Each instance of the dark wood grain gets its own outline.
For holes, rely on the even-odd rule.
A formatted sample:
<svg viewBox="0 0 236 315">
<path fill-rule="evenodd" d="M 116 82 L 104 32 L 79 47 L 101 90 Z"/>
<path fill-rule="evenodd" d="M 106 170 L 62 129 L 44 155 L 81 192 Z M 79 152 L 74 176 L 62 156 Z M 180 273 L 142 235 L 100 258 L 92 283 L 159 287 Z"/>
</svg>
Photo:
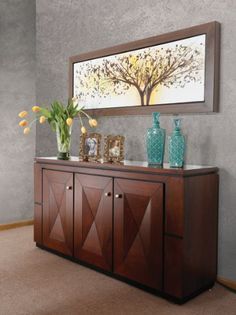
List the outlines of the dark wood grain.
<svg viewBox="0 0 236 315">
<path fill-rule="evenodd" d="M 112 178 L 95 176 L 80 174 L 75 174 L 75 193 L 74 216 L 74 249 L 75 257 L 81 260 L 110 271 L 112 270 L 112 222 L 113 184 Z"/>
<path fill-rule="evenodd" d="M 113 47 L 107 48 L 70 57 L 69 62 L 69 97 L 73 97 L 73 81 L 72 77 L 73 69 L 73 64 L 77 62 L 84 61 L 107 56 L 119 53 L 152 46 L 169 42 L 194 36 L 204 34 L 206 34 L 206 56 L 205 71 L 206 75 L 205 82 L 205 101 L 199 102 L 158 105 L 125 107 L 127 104 L 120 104 L 124 107 L 88 110 L 86 111 L 91 115 L 103 116 L 110 115 L 141 115 L 150 114 L 155 111 L 170 114 L 174 113 L 215 112 L 219 110 L 218 104 L 219 96 L 219 72 L 220 50 L 220 23 L 215 21 L 208 23 L 160 35 L 119 45 Z"/>
<path fill-rule="evenodd" d="M 183 295 L 190 295 L 200 287 L 204 287 L 210 282 L 214 282 L 216 278 L 217 268 L 217 259 L 218 209 L 218 174 L 210 174 L 205 176 L 199 176 L 185 179 L 184 186 L 185 191 L 184 206 L 185 217 L 184 228 L 184 264 Z"/>
<path fill-rule="evenodd" d="M 157 169 L 140 162 L 127 162 L 123 165 L 79 162 L 75 157 L 70 161 L 59 161 L 54 158 L 36 158 L 35 179 L 38 187 L 43 187 L 43 202 L 35 202 L 35 240 L 37 244 L 114 275 L 121 278 L 162 293 L 179 301 L 185 301 L 213 285 L 216 277 L 217 263 L 218 182 L 217 167 L 187 166 L 182 170 L 169 168 Z M 66 186 L 72 188 L 66 191 Z M 107 197 L 104 193 L 110 193 Z"/>
<path fill-rule="evenodd" d="M 169 177 L 166 187 L 165 204 L 165 233 L 177 236 L 183 236 L 184 232 L 184 179 L 180 177 Z"/>
<path fill-rule="evenodd" d="M 169 175 L 184 176 L 204 174 L 218 172 L 218 168 L 206 165 L 186 165 L 182 168 L 171 168 L 168 164 L 164 164 L 163 167 L 155 167 L 154 165 L 150 165 L 146 162 L 140 161 L 124 161 L 124 163 L 117 164 L 113 163 L 103 163 L 87 162 L 79 161 L 79 157 L 71 157 L 70 160 L 65 161 L 59 160 L 55 157 L 36 157 L 35 161 L 46 165 L 47 164 L 54 165 L 67 166 L 65 167 L 71 166 L 81 168 L 93 169 L 96 170 L 96 169 L 128 172 L 142 173 L 146 173 L 164 175 Z"/>
<path fill-rule="evenodd" d="M 38 243 L 38 244 L 42 244 L 42 219 L 43 215 L 42 204 L 42 169 L 41 164 L 35 163 L 34 164 L 34 203 L 35 201 L 34 208 L 34 241 Z"/>
<path fill-rule="evenodd" d="M 197 176 L 185 178 L 183 185 L 184 194 L 182 194 L 183 210 L 179 213 L 181 214 L 178 219 L 175 212 L 173 215 L 177 222 L 182 220 L 182 239 L 167 235 L 165 237 L 165 278 L 164 287 L 165 293 L 181 297 L 185 297 L 193 295 L 197 291 L 214 283 L 216 279 L 217 265 L 217 249 L 218 205 L 218 174 L 209 174 L 202 176 Z M 182 199 L 174 193 L 173 200 Z M 173 218 L 172 223 L 175 223 Z M 171 213 L 167 215 L 170 217 Z"/>
<path fill-rule="evenodd" d="M 141 182 L 131 180 L 115 179 L 114 196 L 115 194 L 114 205 L 114 272 L 118 274 L 156 289 L 162 289 L 162 249 L 163 227 L 163 185 L 158 183 Z"/>
<path fill-rule="evenodd" d="M 166 235 L 164 243 L 165 244 L 164 269 L 164 289 L 163 287 L 164 292 L 172 296 L 180 298 L 184 298 L 183 291 L 183 269 L 184 265 L 183 246 L 183 240 L 178 238 Z"/>
<path fill-rule="evenodd" d="M 72 256 L 73 254 L 73 174 L 64 172 L 56 172 L 48 170 L 44 170 L 43 173 L 43 245 L 67 255 Z M 69 187 L 68 191 L 66 188 Z"/>
<path fill-rule="evenodd" d="M 42 244 L 42 224 L 43 224 L 42 220 L 43 216 L 42 205 L 36 204 L 34 206 L 34 241 L 40 244 Z"/>
<path fill-rule="evenodd" d="M 42 203 L 42 169 L 40 164 L 34 163 L 34 202 L 41 203 Z"/>
</svg>

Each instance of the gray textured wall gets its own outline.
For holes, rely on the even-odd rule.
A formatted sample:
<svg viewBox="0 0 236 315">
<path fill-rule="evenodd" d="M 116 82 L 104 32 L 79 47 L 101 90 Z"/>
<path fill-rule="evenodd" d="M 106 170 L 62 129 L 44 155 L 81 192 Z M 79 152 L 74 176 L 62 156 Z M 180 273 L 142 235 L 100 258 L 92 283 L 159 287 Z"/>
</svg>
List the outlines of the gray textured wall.
<svg viewBox="0 0 236 315">
<path fill-rule="evenodd" d="M 33 185 L 32 162 L 35 151 L 35 132 L 28 137 L 24 137 L 17 125 L 19 120 L 17 114 L 22 108 L 31 106 L 35 101 L 35 14 L 35 1 L 29 0 L 0 0 L 0 108 L 1 112 L 0 119 L 1 134 L 0 139 L 1 146 L 0 157 L 0 224 L 2 223 L 32 218 L 33 214 Z"/>
<path fill-rule="evenodd" d="M 69 56 L 147 37 L 215 20 L 222 23 L 220 106 L 220 113 L 208 115 L 185 115 L 183 128 L 188 137 L 187 163 L 217 165 L 220 169 L 219 241 L 219 275 L 236 280 L 236 210 L 236 143 L 235 139 L 236 129 L 236 108 L 235 104 L 236 94 L 236 75 L 235 68 L 236 46 L 236 18 L 236 2 L 232 0 L 220 1 L 207 0 L 197 1 L 183 0 L 179 1 L 171 0 L 135 0 L 131 1 L 123 0 L 98 0 L 82 1 L 72 0 L 68 1 L 60 0 L 37 0 L 37 102 L 49 102 L 54 99 L 66 100 L 68 94 L 67 90 L 68 82 L 68 60 Z M 111 133 L 126 135 L 126 158 L 137 160 L 146 160 L 144 138 L 147 127 L 151 125 L 151 117 L 131 116 L 133 117 L 113 117 L 99 119 L 99 126 L 98 131 L 104 134 Z M 36 139 L 37 155 L 56 155 L 56 144 L 55 137 L 47 127 L 38 126 Z M 72 153 L 77 156 L 79 134 L 78 127 L 74 128 Z M 171 128 L 170 117 L 165 115 L 162 119 L 162 125 L 169 133 Z"/>
</svg>

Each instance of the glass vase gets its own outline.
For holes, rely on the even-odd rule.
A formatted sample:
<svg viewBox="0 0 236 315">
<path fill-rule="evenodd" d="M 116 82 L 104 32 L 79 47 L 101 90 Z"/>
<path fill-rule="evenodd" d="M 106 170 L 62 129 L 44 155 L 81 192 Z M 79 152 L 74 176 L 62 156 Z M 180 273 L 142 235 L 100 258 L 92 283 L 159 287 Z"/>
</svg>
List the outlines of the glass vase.
<svg viewBox="0 0 236 315">
<path fill-rule="evenodd" d="M 61 160 L 69 160 L 70 158 L 70 152 L 71 140 L 71 136 L 72 126 L 69 126 L 65 123 L 62 124 L 58 124 L 57 123 L 56 128 L 57 146 L 58 150 L 57 158 Z"/>
<path fill-rule="evenodd" d="M 174 129 L 172 133 L 169 137 L 169 144 L 168 148 L 169 154 L 169 161 L 170 167 L 175 167 L 180 168 L 184 166 L 185 148 L 185 138 L 182 133 L 181 128 L 181 119 L 177 118 L 176 117 L 173 121 L 174 125 Z"/>
<path fill-rule="evenodd" d="M 149 164 L 162 165 L 163 163 L 164 156 L 165 136 L 165 129 L 160 128 L 160 124 L 159 120 L 160 116 L 160 113 L 156 112 L 152 114 L 153 120 L 153 126 L 152 128 L 148 128 L 146 138 L 146 143 L 148 162 Z"/>
</svg>

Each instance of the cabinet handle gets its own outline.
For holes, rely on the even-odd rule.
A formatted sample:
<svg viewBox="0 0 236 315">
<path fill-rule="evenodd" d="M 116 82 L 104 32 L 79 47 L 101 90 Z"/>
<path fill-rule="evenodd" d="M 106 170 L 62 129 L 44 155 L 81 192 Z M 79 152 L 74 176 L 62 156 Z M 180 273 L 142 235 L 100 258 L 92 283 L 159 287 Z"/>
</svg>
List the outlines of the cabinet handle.
<svg viewBox="0 0 236 315">
<path fill-rule="evenodd" d="M 66 186 L 66 190 L 72 190 L 72 186 Z"/>
<path fill-rule="evenodd" d="M 116 193 L 115 198 L 119 199 L 117 198 L 122 198 L 122 195 L 121 194 L 117 194 Z"/>
<path fill-rule="evenodd" d="M 106 192 L 104 195 L 107 197 L 111 196 L 111 192 Z"/>
</svg>

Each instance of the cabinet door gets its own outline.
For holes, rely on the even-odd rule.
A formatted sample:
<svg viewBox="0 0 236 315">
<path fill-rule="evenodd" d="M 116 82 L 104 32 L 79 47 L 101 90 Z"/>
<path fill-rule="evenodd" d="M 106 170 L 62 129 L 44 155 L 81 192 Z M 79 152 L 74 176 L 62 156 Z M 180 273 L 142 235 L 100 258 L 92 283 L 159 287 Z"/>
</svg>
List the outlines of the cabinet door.
<svg viewBox="0 0 236 315">
<path fill-rule="evenodd" d="M 64 254 L 72 256 L 73 254 L 73 174 L 71 173 L 57 171 L 45 170 L 43 172 L 43 244 L 47 247 L 58 251 Z"/>
<path fill-rule="evenodd" d="M 74 243 L 75 257 L 83 261 L 107 270 L 112 270 L 112 211 L 113 189 L 113 182 L 112 178 L 80 174 L 75 174 L 75 203 L 74 234 Z"/>
<path fill-rule="evenodd" d="M 117 274 L 152 288 L 158 289 L 162 289 L 162 269 L 163 225 L 163 184 L 158 183 L 120 179 L 115 179 L 114 190 L 115 197 L 114 200 L 114 272 Z"/>
</svg>

